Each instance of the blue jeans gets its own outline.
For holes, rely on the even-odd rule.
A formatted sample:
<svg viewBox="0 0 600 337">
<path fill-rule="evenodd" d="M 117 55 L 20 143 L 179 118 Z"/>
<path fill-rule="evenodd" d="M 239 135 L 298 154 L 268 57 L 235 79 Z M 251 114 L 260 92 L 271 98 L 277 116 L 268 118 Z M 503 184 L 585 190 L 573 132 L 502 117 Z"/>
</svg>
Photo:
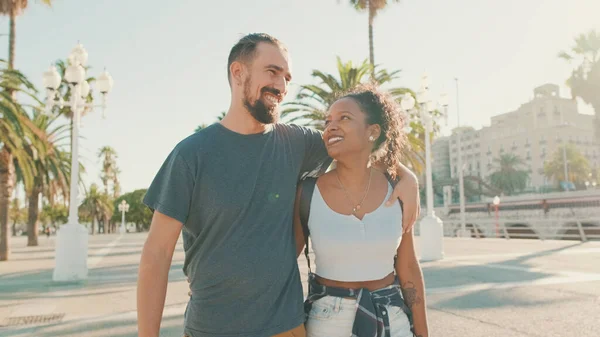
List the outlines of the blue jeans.
<svg viewBox="0 0 600 337">
<path fill-rule="evenodd" d="M 352 328 L 356 311 L 357 300 L 330 296 L 326 296 L 314 302 L 311 310 L 308 315 L 308 320 L 306 324 L 306 329 L 307 337 L 347 337 L 352 335 Z M 391 337 L 412 337 L 413 335 L 410 329 L 410 324 L 407 316 L 400 307 L 389 306 L 386 313 L 389 315 L 390 329 Z"/>
</svg>

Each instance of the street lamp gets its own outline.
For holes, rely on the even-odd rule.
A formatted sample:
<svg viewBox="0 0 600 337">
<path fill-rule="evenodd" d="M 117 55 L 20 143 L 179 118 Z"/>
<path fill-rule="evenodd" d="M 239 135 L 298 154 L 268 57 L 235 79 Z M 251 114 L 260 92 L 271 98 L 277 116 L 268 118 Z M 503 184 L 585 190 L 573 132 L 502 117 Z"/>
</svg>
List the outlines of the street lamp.
<svg viewBox="0 0 600 337">
<path fill-rule="evenodd" d="M 444 109 L 444 115 L 447 115 L 446 111 L 448 103 L 447 100 L 447 95 L 443 94 L 439 102 L 435 102 L 430 99 L 429 88 L 429 75 L 423 74 L 421 81 L 421 88 L 417 94 L 416 102 L 410 93 L 406 93 L 401 101 L 401 106 L 404 111 L 408 111 L 412 109 L 416 106 L 418 110 L 420 118 L 425 127 L 426 187 L 427 214 L 421 221 L 420 226 L 421 246 L 422 250 L 421 255 L 421 259 L 425 261 L 438 260 L 443 258 L 443 221 L 435 215 L 433 198 L 431 144 L 430 138 L 433 127 L 433 122 L 431 114 L 436 108 L 439 103 Z"/>
<path fill-rule="evenodd" d="M 493 199 L 493 203 L 495 207 L 495 211 L 496 227 L 496 236 L 499 237 L 499 221 L 498 210 L 500 202 L 500 198 L 497 196 L 496 195 Z"/>
<path fill-rule="evenodd" d="M 464 188 L 464 174 L 463 176 L 464 169 L 462 161 L 462 151 L 460 125 L 459 97 L 459 91 L 458 78 L 455 78 L 456 86 L 456 99 L 457 121 L 457 133 L 458 160 L 457 164 L 459 181 L 459 197 L 461 225 L 460 237 L 471 237 L 470 232 L 467 232 L 466 225 L 465 201 Z"/>
<path fill-rule="evenodd" d="M 70 192 L 68 222 L 60 227 L 57 233 L 55 261 L 56 263 L 53 275 L 53 281 L 74 281 L 86 279 L 88 272 L 87 261 L 88 239 L 88 229 L 79 223 L 78 212 L 79 198 L 78 181 L 79 176 L 78 143 L 81 114 L 85 108 L 92 108 L 96 106 L 86 103 L 85 99 L 89 93 L 90 89 L 89 83 L 85 80 L 88 55 L 82 45 L 78 44 L 71 52 L 68 58 L 68 66 L 65 71 L 64 79 L 67 83 L 71 91 L 71 96 L 69 102 L 64 102 L 58 91 L 62 79 L 54 66 L 43 74 L 43 84 L 46 89 L 46 111 L 49 115 L 55 106 L 67 106 L 71 108 L 73 119 Z M 98 106 L 105 110 L 107 94 L 111 91 L 113 83 L 112 77 L 105 71 L 96 78 L 96 87 L 102 95 L 102 104 Z"/>
<path fill-rule="evenodd" d="M 122 215 L 122 222 L 119 231 L 121 234 L 125 233 L 126 230 L 125 225 L 125 213 L 129 211 L 129 204 L 124 200 L 122 200 L 118 207 L 119 211 L 121 211 Z"/>
</svg>

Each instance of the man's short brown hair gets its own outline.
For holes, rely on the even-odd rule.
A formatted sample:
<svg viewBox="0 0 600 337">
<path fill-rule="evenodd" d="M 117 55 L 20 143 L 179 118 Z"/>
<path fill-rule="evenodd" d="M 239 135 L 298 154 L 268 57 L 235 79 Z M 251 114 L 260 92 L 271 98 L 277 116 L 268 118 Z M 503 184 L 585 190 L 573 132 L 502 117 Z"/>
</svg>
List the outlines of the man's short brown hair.
<svg viewBox="0 0 600 337">
<path fill-rule="evenodd" d="M 228 80 L 231 86 L 231 72 L 230 68 L 232 63 L 238 61 L 247 64 L 251 63 L 255 57 L 258 44 L 262 42 L 269 43 L 278 47 L 287 52 L 287 48 L 279 40 L 272 36 L 264 33 L 252 33 L 241 38 L 232 48 L 229 55 L 228 60 L 227 68 Z"/>
</svg>

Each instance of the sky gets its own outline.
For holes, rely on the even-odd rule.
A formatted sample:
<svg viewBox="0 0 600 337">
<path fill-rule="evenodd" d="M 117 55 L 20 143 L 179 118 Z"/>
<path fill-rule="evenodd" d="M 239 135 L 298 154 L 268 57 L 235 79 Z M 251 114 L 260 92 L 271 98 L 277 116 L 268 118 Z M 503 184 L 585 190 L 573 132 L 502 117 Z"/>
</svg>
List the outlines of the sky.
<svg viewBox="0 0 600 337">
<path fill-rule="evenodd" d="M 256 0 L 214 1 L 180 0 L 167 2 L 155 0 L 55 0 L 52 9 L 32 0 L 28 9 L 17 21 L 16 66 L 39 88 L 42 99 L 42 73 L 56 60 L 65 59 L 79 40 L 89 53 L 90 76 L 97 76 L 106 67 L 114 79 L 114 87 L 109 96 L 106 120 L 98 110 L 83 118 L 82 139 L 80 151 L 86 170 L 85 183 L 99 182 L 100 164 L 97 154 L 101 146 L 111 146 L 117 150 L 123 193 L 148 187 L 166 156 L 178 142 L 192 133 L 197 125 L 214 122 L 219 114 L 230 106 L 230 94 L 226 72 L 227 57 L 231 47 L 244 34 L 264 31 L 283 41 L 291 53 L 293 82 L 286 101 L 294 98 L 300 84 L 317 83 L 310 75 L 313 68 L 336 75 L 336 55 L 346 61 L 361 62 L 368 58 L 367 14 L 355 11 L 345 0 Z M 404 0 L 399 4 L 393 4 L 376 17 L 374 29 L 376 63 L 389 70 L 401 70 L 400 77 L 392 86 L 417 89 L 424 70 L 429 74 L 432 94 L 437 95 L 446 90 L 450 97 L 448 130 L 455 126 L 457 119 L 455 77 L 459 79 L 460 124 L 479 128 L 490 124 L 490 117 L 514 110 L 532 98 L 534 87 L 547 83 L 560 84 L 562 96 L 571 97 L 565 83 L 572 67 L 557 57 L 558 52 L 572 47 L 575 36 L 593 29 L 600 30 L 600 1 L 594 0 Z M 0 25 L 0 54 L 8 55 L 8 18 L 2 17 Z M 580 102 L 580 113 L 592 113 L 592 108 Z"/>
</svg>

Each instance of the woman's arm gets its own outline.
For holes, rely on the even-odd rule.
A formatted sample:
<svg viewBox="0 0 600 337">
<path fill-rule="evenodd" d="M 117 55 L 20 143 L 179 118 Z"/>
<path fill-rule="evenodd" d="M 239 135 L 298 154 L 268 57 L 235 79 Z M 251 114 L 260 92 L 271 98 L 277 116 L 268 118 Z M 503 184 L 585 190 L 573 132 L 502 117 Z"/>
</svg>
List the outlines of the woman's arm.
<svg viewBox="0 0 600 337">
<path fill-rule="evenodd" d="M 428 337 L 428 327 L 427 320 L 424 282 L 422 272 L 416 254 L 414 246 L 414 239 L 412 231 L 403 235 L 401 243 L 397 251 L 397 259 L 395 268 L 400 280 L 401 287 L 405 303 L 410 308 L 413 315 L 414 327 L 414 332 L 417 337 Z"/>
<path fill-rule="evenodd" d="M 304 248 L 305 244 L 305 240 L 303 231 L 300 219 L 299 208 L 300 200 L 302 189 L 303 188 L 299 185 L 297 189 L 296 197 L 294 205 L 293 225 L 294 229 L 294 233 L 296 245 L 297 256 L 298 258 Z"/>
</svg>

